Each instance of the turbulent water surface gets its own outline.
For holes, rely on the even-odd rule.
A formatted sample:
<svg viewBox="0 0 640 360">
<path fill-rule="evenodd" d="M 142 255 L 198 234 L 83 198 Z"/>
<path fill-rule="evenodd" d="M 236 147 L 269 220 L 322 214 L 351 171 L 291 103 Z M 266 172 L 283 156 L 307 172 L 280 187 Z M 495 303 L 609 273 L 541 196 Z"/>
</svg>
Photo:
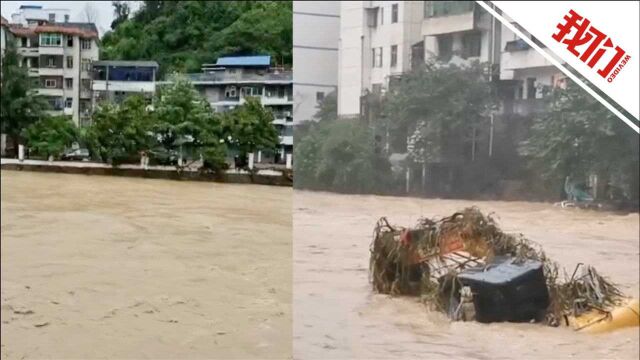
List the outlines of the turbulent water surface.
<svg viewBox="0 0 640 360">
<path fill-rule="evenodd" d="M 168 181 L 109 177 L 2 171 L 1 242 L 1 301 L 2 307 L 1 356 L 8 359 L 37 358 L 200 358 L 266 358 L 283 359 L 291 357 L 291 188 Z"/>
<path fill-rule="evenodd" d="M 527 237 L 542 244 L 548 255 L 572 271 L 578 261 L 595 265 L 599 271 L 619 284 L 625 293 L 637 297 L 639 292 L 639 219 L 637 214 L 623 215 L 559 208 L 543 203 L 434 200 L 370 196 L 354 196 L 294 191 L 294 348 L 294 359 L 341 359 L 345 358 L 374 359 L 495 359 L 518 358 L 637 359 L 639 355 L 639 329 L 631 328 L 604 335 L 578 334 L 567 328 L 552 328 L 535 324 L 519 324 L 501 323 L 489 324 L 450 322 L 438 313 L 429 313 L 414 298 L 396 298 L 373 294 L 368 283 L 369 246 L 375 222 L 383 215 L 393 223 L 411 227 L 420 216 L 444 216 L 471 205 L 477 205 L 484 212 L 495 212 L 504 231 L 522 233 Z"/>
</svg>

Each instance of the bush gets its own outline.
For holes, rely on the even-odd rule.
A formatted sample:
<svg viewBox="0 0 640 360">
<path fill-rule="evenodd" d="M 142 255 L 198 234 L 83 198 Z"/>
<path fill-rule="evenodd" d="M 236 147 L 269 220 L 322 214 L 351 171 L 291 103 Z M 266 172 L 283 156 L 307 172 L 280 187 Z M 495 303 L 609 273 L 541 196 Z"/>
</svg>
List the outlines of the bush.
<svg viewBox="0 0 640 360">
<path fill-rule="evenodd" d="M 25 139 L 31 154 L 42 156 L 48 158 L 49 156 L 58 157 L 79 138 L 79 134 L 78 130 L 72 121 L 67 116 L 57 116 L 55 117 L 45 117 L 31 125 L 27 128 L 23 130 L 22 135 Z"/>
<path fill-rule="evenodd" d="M 355 193 L 386 193 L 391 185 L 391 171 L 389 161 L 375 149 L 375 141 L 372 133 L 366 125 L 358 120 L 338 120 L 320 123 L 304 137 L 298 140 L 295 149 L 295 159 L 296 187 L 331 191 Z"/>
</svg>

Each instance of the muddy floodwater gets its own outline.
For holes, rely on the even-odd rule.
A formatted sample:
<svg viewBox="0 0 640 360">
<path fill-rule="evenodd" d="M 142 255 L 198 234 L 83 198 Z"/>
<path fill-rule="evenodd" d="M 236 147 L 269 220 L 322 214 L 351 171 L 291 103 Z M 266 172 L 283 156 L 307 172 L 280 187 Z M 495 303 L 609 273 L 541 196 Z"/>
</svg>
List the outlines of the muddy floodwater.
<svg viewBox="0 0 640 360">
<path fill-rule="evenodd" d="M 639 328 L 630 328 L 603 335 L 578 334 L 567 328 L 553 328 L 535 324 L 496 323 L 492 324 L 449 322 L 444 315 L 429 312 L 413 298 L 391 297 L 372 293 L 368 280 L 369 247 L 375 222 L 382 216 L 387 216 L 391 223 L 408 226 L 414 225 L 420 216 L 444 216 L 471 205 L 476 205 L 484 212 L 495 212 L 503 231 L 521 233 L 542 245 L 549 256 L 572 272 L 578 262 L 595 265 L 599 272 L 619 284 L 625 293 L 635 297 L 639 296 L 639 214 L 622 215 L 573 209 L 563 209 L 544 203 L 438 200 L 346 195 L 307 192 L 295 190 L 294 195 L 294 283 L 293 287 L 294 337 L 294 359 L 491 359 L 639 359 Z"/>
<path fill-rule="evenodd" d="M 56 174 L 1 171 L 1 319 L 1 354 L 3 359 L 66 358 L 154 358 L 193 359 L 198 358 L 285 359 L 291 357 L 291 188 Z"/>
</svg>

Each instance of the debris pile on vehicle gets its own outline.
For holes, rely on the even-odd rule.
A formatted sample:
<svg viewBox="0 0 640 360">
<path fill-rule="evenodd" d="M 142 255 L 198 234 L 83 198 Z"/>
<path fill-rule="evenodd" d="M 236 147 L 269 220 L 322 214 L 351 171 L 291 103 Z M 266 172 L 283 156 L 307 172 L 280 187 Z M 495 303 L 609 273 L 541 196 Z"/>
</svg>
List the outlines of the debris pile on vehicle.
<svg viewBox="0 0 640 360">
<path fill-rule="evenodd" d="M 376 225 L 370 251 L 370 280 L 375 291 L 386 294 L 420 296 L 424 303 L 437 310 L 444 312 L 453 320 L 474 320 L 482 322 L 507 321 L 529 321 L 544 322 L 553 326 L 564 324 L 579 328 L 603 318 L 614 307 L 623 304 L 625 298 L 616 286 L 598 274 L 594 268 L 587 266 L 582 267 L 581 275 L 577 275 L 580 263 L 569 278 L 565 272 L 563 280 L 559 276 L 559 266 L 548 258 L 540 246 L 520 235 L 507 234 L 501 231 L 492 217 L 483 215 L 478 208 L 471 207 L 440 220 L 422 218 L 414 228 L 405 228 L 391 225 L 386 218 L 381 218 Z M 590 314 L 591 322 L 576 321 L 581 315 Z M 605 315 L 597 317 L 594 312 Z"/>
</svg>

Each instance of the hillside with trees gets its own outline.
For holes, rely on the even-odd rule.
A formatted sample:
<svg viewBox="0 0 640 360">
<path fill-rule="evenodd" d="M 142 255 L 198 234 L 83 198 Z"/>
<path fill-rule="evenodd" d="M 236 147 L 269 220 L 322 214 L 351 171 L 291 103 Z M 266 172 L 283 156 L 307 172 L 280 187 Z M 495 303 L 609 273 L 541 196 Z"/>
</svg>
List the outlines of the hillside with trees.
<svg viewBox="0 0 640 360">
<path fill-rule="evenodd" d="M 214 62 L 217 57 L 224 55 L 270 54 L 277 64 L 291 65 L 292 61 L 292 1 L 143 1 L 140 9 L 133 13 L 125 1 L 113 1 L 115 19 L 112 24 L 112 30 L 103 35 L 101 47 L 101 58 L 107 60 L 154 60 L 159 63 L 161 75 L 176 71 L 181 72 L 196 72 L 200 70 L 201 64 Z"/>
</svg>

